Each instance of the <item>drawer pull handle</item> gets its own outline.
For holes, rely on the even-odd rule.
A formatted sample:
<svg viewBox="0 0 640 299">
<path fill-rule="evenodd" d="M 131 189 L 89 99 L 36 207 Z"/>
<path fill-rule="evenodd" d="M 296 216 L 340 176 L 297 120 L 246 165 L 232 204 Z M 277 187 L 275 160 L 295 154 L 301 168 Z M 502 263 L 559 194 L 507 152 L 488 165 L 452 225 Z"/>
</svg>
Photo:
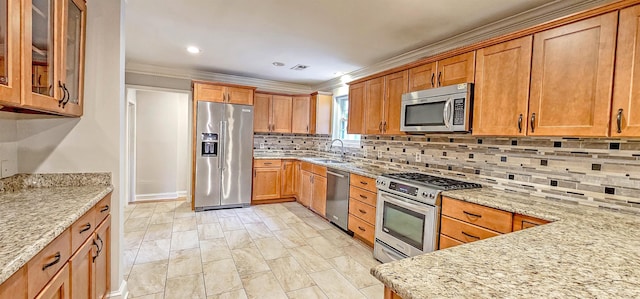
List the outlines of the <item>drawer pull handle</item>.
<svg viewBox="0 0 640 299">
<path fill-rule="evenodd" d="M 364 185 L 368 185 L 368 183 L 363 181 L 360 181 L 360 183 Z"/>
<path fill-rule="evenodd" d="M 532 222 L 526 220 L 522 220 L 521 223 L 521 224 L 524 229 L 525 224 L 527 224 L 533 226 L 538 226 L 541 224 Z"/>
<path fill-rule="evenodd" d="M 463 211 L 463 213 L 469 216 L 471 216 L 476 218 L 480 218 L 483 216 L 481 215 L 475 214 L 465 211 Z"/>
<path fill-rule="evenodd" d="M 480 240 L 480 237 L 474 236 L 467 233 L 463 231 L 461 231 L 462 234 L 470 238 L 477 239 L 475 240 Z"/>
<path fill-rule="evenodd" d="M 264 165 L 270 165 L 273 163 L 269 162 L 265 162 Z"/>
<path fill-rule="evenodd" d="M 361 194 L 358 196 L 364 199 L 368 199 L 368 197 L 364 195 Z"/>
<path fill-rule="evenodd" d="M 79 231 L 79 234 L 81 234 L 91 229 L 91 225 L 92 224 L 88 223 L 86 224 L 85 224 L 83 228 Z"/>
<path fill-rule="evenodd" d="M 366 229 L 360 226 L 358 226 L 358 229 L 364 232 L 365 230 L 366 232 Z"/>
<path fill-rule="evenodd" d="M 61 261 L 61 256 L 60 252 L 57 252 L 54 257 L 55 258 L 54 261 L 51 262 L 44 265 L 43 264 L 42 270 L 44 271 L 48 268 L 56 264 Z"/>
<path fill-rule="evenodd" d="M 367 212 L 365 210 L 359 209 L 357 210 L 363 214 L 366 214 Z"/>
<path fill-rule="evenodd" d="M 109 205 L 105 205 L 100 211 L 102 213 L 108 211 L 109 211 L 110 208 Z"/>
</svg>

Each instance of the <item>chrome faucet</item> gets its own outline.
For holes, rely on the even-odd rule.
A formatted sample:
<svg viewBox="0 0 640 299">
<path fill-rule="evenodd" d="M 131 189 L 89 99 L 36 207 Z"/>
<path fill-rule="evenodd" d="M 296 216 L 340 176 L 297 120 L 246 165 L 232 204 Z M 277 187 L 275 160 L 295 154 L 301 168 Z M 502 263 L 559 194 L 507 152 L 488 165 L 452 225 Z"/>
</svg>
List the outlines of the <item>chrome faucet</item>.
<svg viewBox="0 0 640 299">
<path fill-rule="evenodd" d="M 345 155 L 344 146 L 344 144 L 342 140 L 340 139 L 334 139 L 333 141 L 332 139 L 329 150 L 331 151 L 332 148 L 335 141 L 339 141 L 341 144 L 341 159 L 343 159 Z"/>
</svg>

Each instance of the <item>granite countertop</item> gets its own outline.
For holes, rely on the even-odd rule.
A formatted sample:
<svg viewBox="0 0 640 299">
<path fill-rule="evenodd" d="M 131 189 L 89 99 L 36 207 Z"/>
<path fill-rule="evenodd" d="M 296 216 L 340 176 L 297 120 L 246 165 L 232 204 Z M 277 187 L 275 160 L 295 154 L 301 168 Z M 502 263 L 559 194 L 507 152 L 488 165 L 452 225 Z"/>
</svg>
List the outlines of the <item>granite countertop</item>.
<svg viewBox="0 0 640 299">
<path fill-rule="evenodd" d="M 486 188 L 442 192 L 446 196 L 491 207 L 553 221 L 548 224 L 377 266 L 371 269 L 371 273 L 404 299 L 421 298 L 634 298 L 640 297 L 640 216 L 609 211 L 602 209 Z"/>
<path fill-rule="evenodd" d="M 5 281 L 52 241 L 69 227 L 87 211 L 114 189 L 109 185 L 91 185 L 89 186 L 74 186 L 35 188 L 27 188 L 10 192 L 0 192 L 0 284 Z"/>
<path fill-rule="evenodd" d="M 306 154 L 297 155 L 293 154 L 273 154 L 269 153 L 267 154 L 254 154 L 254 159 L 295 159 L 320 165 L 330 168 L 341 170 L 375 179 L 380 175 L 390 171 L 388 169 L 360 164 L 355 162 L 333 163 L 326 163 L 321 160 L 338 160 L 338 158 L 321 156 Z"/>
</svg>

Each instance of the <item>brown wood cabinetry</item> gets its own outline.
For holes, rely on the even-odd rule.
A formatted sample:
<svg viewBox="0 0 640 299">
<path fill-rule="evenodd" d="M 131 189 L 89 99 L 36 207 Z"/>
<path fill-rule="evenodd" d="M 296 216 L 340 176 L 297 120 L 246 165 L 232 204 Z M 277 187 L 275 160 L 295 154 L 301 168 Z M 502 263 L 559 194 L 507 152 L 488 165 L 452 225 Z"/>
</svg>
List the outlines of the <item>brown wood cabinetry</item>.
<svg viewBox="0 0 640 299">
<path fill-rule="evenodd" d="M 384 96 L 385 84 L 384 77 L 379 78 L 373 79 L 365 82 L 365 103 L 364 107 L 365 127 L 365 134 L 383 134 L 384 104 Z"/>
<path fill-rule="evenodd" d="M 435 62 L 422 65 L 409 69 L 409 92 L 429 89 L 437 87 L 437 83 L 435 77 L 437 72 L 436 69 L 436 62 Z"/>
<path fill-rule="evenodd" d="M 409 69 L 408 78 L 409 85 L 408 88 L 409 92 L 462 83 L 474 83 L 475 53 L 474 51 L 418 66 Z"/>
<path fill-rule="evenodd" d="M 69 230 L 66 230 L 41 251 L 27 263 L 28 289 L 28 298 L 34 298 L 55 275 L 59 270 L 63 268 L 66 262 L 71 257 L 71 235 Z"/>
<path fill-rule="evenodd" d="M 385 83 L 384 105 L 383 134 L 396 135 L 401 134 L 400 128 L 401 122 L 401 112 L 402 94 L 406 93 L 408 89 L 408 71 L 404 71 L 396 73 L 384 77 Z"/>
<path fill-rule="evenodd" d="M 301 174 L 301 181 L 300 186 L 301 184 L 298 200 L 303 206 L 308 207 L 310 206 L 311 200 L 313 196 L 313 189 L 312 178 L 313 174 L 310 172 L 302 169 Z"/>
<path fill-rule="evenodd" d="M 302 205 L 309 208 L 323 217 L 326 217 L 326 192 L 327 186 L 326 167 L 306 162 L 301 162 L 300 189 L 298 200 Z"/>
<path fill-rule="evenodd" d="M 323 217 L 326 217 L 326 200 L 327 182 L 327 178 L 318 174 L 314 174 L 312 179 L 313 189 L 313 195 L 311 201 L 310 208 L 317 213 Z"/>
<path fill-rule="evenodd" d="M 364 127 L 365 123 L 365 82 L 354 84 L 349 86 L 349 102 L 347 132 L 350 134 L 365 134 L 365 129 Z"/>
<path fill-rule="evenodd" d="M 618 12 L 613 12 L 534 34 L 530 98 L 529 107 L 530 119 L 529 136 L 582 136 L 603 137 L 609 134 L 609 121 L 616 42 Z"/>
<path fill-rule="evenodd" d="M 350 174 L 349 213 L 348 228 L 353 232 L 355 237 L 364 241 L 369 245 L 373 247 L 375 231 L 375 225 L 376 205 L 377 199 L 375 181 L 374 179 L 354 174 Z"/>
<path fill-rule="evenodd" d="M 331 115 L 333 99 L 332 94 L 326 93 L 315 92 L 311 94 L 310 129 L 310 134 L 331 134 L 331 128 L 332 124 Z"/>
<path fill-rule="evenodd" d="M 524 215 L 519 214 L 515 214 L 513 218 L 513 231 L 517 231 L 549 223 L 549 221 L 532 217 Z"/>
<path fill-rule="evenodd" d="M 38 299 L 70 299 L 71 297 L 70 287 L 69 266 L 68 264 L 64 264 L 63 268 L 57 273 L 35 298 Z"/>
<path fill-rule="evenodd" d="M 453 238 L 447 236 L 443 234 L 440 234 L 439 244 L 439 248 L 440 250 L 464 244 L 464 243 L 457 240 Z"/>
<path fill-rule="evenodd" d="M 403 298 L 398 295 L 392 290 L 386 286 L 384 288 L 384 299 L 401 299 Z"/>
<path fill-rule="evenodd" d="M 270 203 L 288 201 L 292 201 L 294 197 L 298 197 L 298 180 L 297 175 L 299 166 L 295 160 L 278 160 L 260 159 L 254 160 L 253 177 L 253 182 L 252 203 L 257 204 Z"/>
<path fill-rule="evenodd" d="M 254 128 L 254 132 L 270 132 L 271 128 L 271 95 L 256 93 L 254 101 L 254 120 L 253 124 Z"/>
<path fill-rule="evenodd" d="M 281 168 L 281 197 L 292 197 L 296 196 L 296 180 L 297 166 L 295 160 L 283 160 Z"/>
<path fill-rule="evenodd" d="M 311 105 L 310 107 L 311 100 L 310 96 L 294 96 L 292 99 L 292 116 L 291 133 L 295 133 L 310 134 L 311 130 L 310 122 L 311 116 Z"/>
<path fill-rule="evenodd" d="M 96 239 L 92 238 L 88 238 L 85 242 L 71 258 L 69 262 L 70 266 L 71 290 L 71 298 L 94 298 L 95 286 L 95 274 L 94 257 L 95 253 L 94 248 L 98 246 L 98 244 L 94 245 Z"/>
<path fill-rule="evenodd" d="M 20 51 L 21 47 L 20 42 L 21 31 L 20 26 L 20 18 L 21 14 L 20 10 L 21 0 L 7 0 L 4 8 L 1 12 L 3 20 L 6 20 L 6 35 L 2 37 L 5 52 L 0 54 L 2 68 L 0 68 L 0 105 L 19 106 L 21 103 L 21 78 Z"/>
<path fill-rule="evenodd" d="M 27 299 L 27 274 L 26 267 L 23 267 L 1 284 L 0 285 L 0 299 Z"/>
<path fill-rule="evenodd" d="M 408 71 L 403 71 L 370 80 L 350 86 L 348 132 L 352 134 L 383 134 L 396 135 L 400 134 L 401 108 L 402 94 L 406 93 L 408 88 Z"/>
<path fill-rule="evenodd" d="M 618 35 L 613 96 L 613 102 L 611 114 L 611 128 L 610 132 L 612 137 L 636 137 L 640 136 L 640 4 L 620 11 L 618 30 Z"/>
<path fill-rule="evenodd" d="M 205 101 L 225 103 L 233 104 L 252 105 L 254 104 L 254 95 L 255 87 L 236 85 L 213 82 L 199 81 L 192 81 L 193 89 L 193 98 L 197 101 Z"/>
<path fill-rule="evenodd" d="M 292 102 L 293 98 L 290 96 L 275 95 L 256 93 L 254 112 L 254 132 L 291 133 Z"/>
<path fill-rule="evenodd" d="M 279 165 L 278 167 L 254 167 L 253 188 L 253 201 L 257 201 L 275 199 L 279 199 L 281 196 L 281 173 Z"/>
<path fill-rule="evenodd" d="M 523 136 L 527 134 L 528 124 L 529 82 L 531 71 L 532 43 L 532 36 L 526 37 L 481 49 L 477 51 L 477 56 L 475 80 L 473 124 L 473 135 L 496 135 Z"/>
<path fill-rule="evenodd" d="M 110 282 L 111 246 L 111 217 L 109 214 L 96 229 L 95 235 L 96 243 L 99 244 L 94 261 L 95 265 L 95 298 L 100 299 L 107 298 L 110 287 Z"/>
</svg>

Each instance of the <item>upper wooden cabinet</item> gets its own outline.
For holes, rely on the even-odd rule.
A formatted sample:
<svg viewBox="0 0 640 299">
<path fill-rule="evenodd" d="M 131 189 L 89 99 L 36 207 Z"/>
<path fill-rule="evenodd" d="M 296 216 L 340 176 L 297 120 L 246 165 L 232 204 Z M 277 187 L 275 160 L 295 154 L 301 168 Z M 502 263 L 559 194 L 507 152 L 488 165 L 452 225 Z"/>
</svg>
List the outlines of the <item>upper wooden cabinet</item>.
<svg viewBox="0 0 640 299">
<path fill-rule="evenodd" d="M 478 50 L 476 66 L 473 123 L 473 135 L 494 135 L 525 136 L 527 131 L 527 111 L 529 100 L 529 80 L 531 72 L 532 37 L 529 36 Z"/>
<path fill-rule="evenodd" d="M 369 80 L 365 82 L 365 106 L 364 104 L 365 127 L 364 134 L 383 134 L 384 104 L 384 77 L 380 77 L 378 78 Z"/>
<path fill-rule="evenodd" d="M 462 83 L 474 83 L 475 51 L 467 53 L 422 65 L 409 69 L 409 92 Z"/>
<path fill-rule="evenodd" d="M 620 11 L 618 31 L 618 39 L 615 72 L 615 78 L 613 96 L 613 102 L 611 114 L 611 137 L 636 137 L 640 136 L 640 5 L 629 8 Z"/>
<path fill-rule="evenodd" d="M 349 86 L 349 102 L 347 132 L 350 134 L 365 134 L 364 126 L 365 116 L 364 110 L 365 106 L 365 85 L 366 81 L 361 83 L 355 84 Z"/>
<path fill-rule="evenodd" d="M 291 133 L 310 134 L 312 128 L 310 123 L 311 115 L 311 108 L 310 104 L 311 100 L 310 96 L 294 96 L 292 99 L 292 114 Z"/>
<path fill-rule="evenodd" d="M 408 71 L 402 71 L 400 72 L 369 80 L 364 83 L 364 104 L 362 109 L 364 114 L 364 130 L 360 133 L 367 134 L 381 134 L 396 135 L 400 134 L 401 108 L 402 94 L 406 93 L 408 88 Z M 351 125 L 352 117 L 351 111 L 356 110 L 359 103 L 358 87 L 354 85 L 353 91 L 357 93 L 350 97 L 350 107 L 349 126 L 356 126 L 357 124 Z M 358 122 L 360 117 L 355 117 L 353 121 Z"/>
<path fill-rule="evenodd" d="M 6 9 L 0 10 L 0 19 L 7 21 L 6 26 L 0 26 L 0 40 L 4 41 L 0 46 L 1 51 L 0 54 L 0 105 L 19 106 L 21 102 L 20 93 L 21 86 L 20 73 L 20 39 L 21 35 L 20 28 L 20 0 L 5 0 Z"/>
<path fill-rule="evenodd" d="M 530 99 L 529 108 L 529 136 L 580 136 L 603 137 L 608 135 L 609 131 L 610 108 L 616 44 L 616 36 L 618 13 L 613 12 L 534 34 Z"/>
<path fill-rule="evenodd" d="M 332 94 L 326 93 L 315 92 L 311 94 L 310 119 L 310 134 L 331 134 L 332 123 L 331 119 L 331 115 L 333 99 Z"/>
<path fill-rule="evenodd" d="M 402 94 L 406 93 L 408 88 L 408 71 L 404 71 L 396 73 L 384 77 L 385 82 L 384 107 L 383 134 L 396 135 L 401 134 L 400 128 L 401 122 L 401 112 Z"/>
<path fill-rule="evenodd" d="M 254 105 L 254 95 L 255 87 L 235 85 L 211 82 L 199 81 L 192 81 L 194 91 L 193 98 L 198 101 L 205 101 L 225 103 L 233 104 L 250 105 Z"/>
<path fill-rule="evenodd" d="M 292 115 L 292 97 L 288 96 L 275 95 L 256 93 L 254 109 L 254 132 L 279 133 L 291 133 Z"/>
</svg>

